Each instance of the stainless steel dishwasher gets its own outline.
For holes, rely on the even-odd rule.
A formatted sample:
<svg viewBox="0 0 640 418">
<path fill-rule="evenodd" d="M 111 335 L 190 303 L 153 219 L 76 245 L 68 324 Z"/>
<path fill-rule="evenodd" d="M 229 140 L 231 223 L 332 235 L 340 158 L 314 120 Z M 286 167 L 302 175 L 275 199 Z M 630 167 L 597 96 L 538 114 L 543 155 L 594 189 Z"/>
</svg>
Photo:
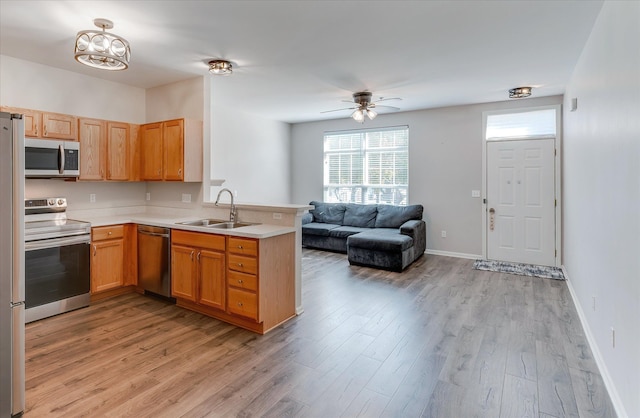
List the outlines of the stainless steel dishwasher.
<svg viewBox="0 0 640 418">
<path fill-rule="evenodd" d="M 169 298 L 171 297 L 170 253 L 170 229 L 166 228 L 144 225 L 138 225 L 137 239 L 138 241 L 138 285 L 147 292 Z"/>
</svg>

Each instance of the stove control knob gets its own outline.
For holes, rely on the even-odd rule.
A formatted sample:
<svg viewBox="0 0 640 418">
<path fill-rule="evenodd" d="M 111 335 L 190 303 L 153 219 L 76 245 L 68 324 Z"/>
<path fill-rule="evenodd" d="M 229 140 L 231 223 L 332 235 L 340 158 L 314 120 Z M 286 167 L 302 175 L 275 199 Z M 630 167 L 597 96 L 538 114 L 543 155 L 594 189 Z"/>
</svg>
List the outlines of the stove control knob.
<svg viewBox="0 0 640 418">
<path fill-rule="evenodd" d="M 53 198 L 49 199 L 48 200 L 48 206 L 54 206 L 56 202 L 55 199 L 51 199 Z"/>
<path fill-rule="evenodd" d="M 60 206 L 63 206 L 65 204 L 65 200 L 63 199 L 58 199 L 57 203 L 59 207 Z"/>
</svg>

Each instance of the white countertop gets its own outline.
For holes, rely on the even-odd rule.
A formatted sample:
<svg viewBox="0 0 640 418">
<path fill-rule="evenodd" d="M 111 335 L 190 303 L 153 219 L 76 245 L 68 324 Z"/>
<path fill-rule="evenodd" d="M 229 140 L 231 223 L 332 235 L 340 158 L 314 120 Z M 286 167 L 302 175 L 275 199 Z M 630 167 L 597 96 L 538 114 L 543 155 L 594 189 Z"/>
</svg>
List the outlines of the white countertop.
<svg viewBox="0 0 640 418">
<path fill-rule="evenodd" d="M 262 239 L 285 234 L 295 232 L 296 228 L 289 226 L 266 224 L 259 224 L 231 229 L 224 229 L 210 228 L 203 226 L 194 226 L 177 224 L 178 222 L 191 221 L 201 219 L 203 217 L 184 217 L 180 218 L 155 215 L 149 215 L 142 213 L 134 213 L 130 214 L 123 214 L 108 216 L 90 217 L 92 216 L 73 217 L 73 219 L 90 222 L 92 227 L 106 226 L 113 225 L 131 223 L 149 225 L 197 232 L 201 232 L 222 235 L 230 235 L 251 238 Z"/>
</svg>

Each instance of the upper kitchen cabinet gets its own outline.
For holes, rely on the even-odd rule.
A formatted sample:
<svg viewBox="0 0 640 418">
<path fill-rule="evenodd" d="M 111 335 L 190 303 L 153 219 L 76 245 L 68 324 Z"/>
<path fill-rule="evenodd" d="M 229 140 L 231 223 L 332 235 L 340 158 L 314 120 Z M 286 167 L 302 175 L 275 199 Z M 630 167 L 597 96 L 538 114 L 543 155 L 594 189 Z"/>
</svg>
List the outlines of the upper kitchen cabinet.
<svg viewBox="0 0 640 418">
<path fill-rule="evenodd" d="M 129 174 L 130 150 L 130 127 L 128 123 L 107 122 L 107 151 L 106 155 L 107 177 L 108 180 L 116 180 L 125 181 L 131 179 Z"/>
<path fill-rule="evenodd" d="M 25 133 L 25 137 L 49 139 L 78 140 L 77 129 L 77 118 L 74 116 L 49 112 L 45 112 L 29 109 L 10 107 L 2 107 L 1 110 L 13 113 L 18 113 L 23 114 Z"/>
<path fill-rule="evenodd" d="M 80 180 L 100 180 L 133 181 L 138 180 L 131 175 L 132 158 L 131 153 L 136 141 L 131 139 L 131 124 L 83 118 L 79 118 L 79 124 L 81 153 Z"/>
<path fill-rule="evenodd" d="M 202 182 L 202 122 L 188 119 L 178 119 L 142 125 L 140 129 L 140 142 L 141 180 L 146 180 L 196 182 Z"/>
</svg>

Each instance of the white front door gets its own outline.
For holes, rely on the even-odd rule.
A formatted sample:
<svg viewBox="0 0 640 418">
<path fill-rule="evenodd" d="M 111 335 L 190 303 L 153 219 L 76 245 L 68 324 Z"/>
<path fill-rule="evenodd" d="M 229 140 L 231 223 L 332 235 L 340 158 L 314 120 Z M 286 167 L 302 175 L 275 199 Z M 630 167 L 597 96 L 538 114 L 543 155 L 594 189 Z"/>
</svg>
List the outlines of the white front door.
<svg viewBox="0 0 640 418">
<path fill-rule="evenodd" d="M 487 149 L 487 259 L 551 266 L 555 266 L 555 240 L 556 236 L 555 207 L 555 139 L 536 139 L 538 140 L 488 141 Z"/>
</svg>

